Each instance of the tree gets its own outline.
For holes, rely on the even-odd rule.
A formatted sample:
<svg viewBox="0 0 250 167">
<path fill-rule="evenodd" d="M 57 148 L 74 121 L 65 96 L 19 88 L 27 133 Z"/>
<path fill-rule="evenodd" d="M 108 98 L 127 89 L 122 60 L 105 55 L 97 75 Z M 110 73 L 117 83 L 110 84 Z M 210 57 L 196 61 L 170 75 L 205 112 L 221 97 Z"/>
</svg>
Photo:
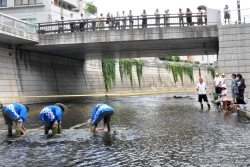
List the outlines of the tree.
<svg viewBox="0 0 250 167">
<path fill-rule="evenodd" d="M 89 3 L 87 3 L 85 8 L 83 9 L 90 13 L 97 13 L 97 7 L 96 6 Z"/>
</svg>

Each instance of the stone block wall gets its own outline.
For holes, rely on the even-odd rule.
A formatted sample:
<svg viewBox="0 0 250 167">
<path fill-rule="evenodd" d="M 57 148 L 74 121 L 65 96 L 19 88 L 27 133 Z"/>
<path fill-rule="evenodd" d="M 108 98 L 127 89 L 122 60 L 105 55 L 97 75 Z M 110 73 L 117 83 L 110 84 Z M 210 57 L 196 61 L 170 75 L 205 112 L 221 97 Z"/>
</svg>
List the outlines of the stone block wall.
<svg viewBox="0 0 250 167">
<path fill-rule="evenodd" d="M 75 98 L 73 97 L 63 98 L 55 97 L 51 98 L 50 95 L 72 95 L 95 94 L 102 94 L 106 93 L 102 72 L 101 61 L 99 60 L 88 60 L 84 61 L 73 59 L 27 51 L 16 49 L 8 49 L 1 46 L 0 51 L 0 101 L 4 104 L 12 103 L 14 102 L 28 104 L 33 103 L 50 102 L 64 99 Z M 139 87 L 135 64 L 133 67 L 133 88 L 131 85 L 129 77 L 125 76 L 122 83 L 119 71 L 119 63 L 117 59 L 116 68 L 116 83 L 108 93 L 114 94 L 117 93 L 145 92 L 178 91 L 195 90 L 195 86 L 198 82 L 199 74 L 198 69 L 194 69 L 194 75 L 195 83 L 191 82 L 188 76 L 184 75 L 184 81 L 182 86 L 181 79 L 175 84 L 173 80 L 172 73 L 166 70 L 162 64 L 157 61 L 153 63 L 146 63 L 143 67 L 142 85 Z M 212 79 L 210 73 L 208 73 L 205 66 L 201 71 L 202 76 L 209 86 L 212 84 Z M 33 97 L 24 97 L 21 96 L 31 96 Z"/>
<path fill-rule="evenodd" d="M 227 74 L 227 82 L 228 90 L 230 93 L 229 97 L 231 97 L 231 74 L 234 73 L 241 73 L 244 78 L 246 79 L 246 83 L 247 87 L 245 91 L 245 97 L 248 97 L 249 93 L 249 86 L 248 84 L 250 80 L 250 24 L 239 24 L 237 25 L 226 25 L 228 26 L 220 25 L 218 26 L 219 42 L 219 47 L 218 66 L 218 70 L 220 73 L 224 73 L 223 72 Z"/>
</svg>

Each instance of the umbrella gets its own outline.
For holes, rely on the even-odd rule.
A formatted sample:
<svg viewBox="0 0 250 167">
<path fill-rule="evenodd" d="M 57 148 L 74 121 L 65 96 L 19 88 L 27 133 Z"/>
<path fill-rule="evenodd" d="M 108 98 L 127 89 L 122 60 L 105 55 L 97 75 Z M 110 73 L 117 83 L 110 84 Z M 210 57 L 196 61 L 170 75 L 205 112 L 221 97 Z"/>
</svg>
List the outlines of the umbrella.
<svg viewBox="0 0 250 167">
<path fill-rule="evenodd" d="M 197 9 L 202 8 L 200 9 L 205 9 L 208 8 L 204 5 L 200 5 L 197 7 Z"/>
</svg>

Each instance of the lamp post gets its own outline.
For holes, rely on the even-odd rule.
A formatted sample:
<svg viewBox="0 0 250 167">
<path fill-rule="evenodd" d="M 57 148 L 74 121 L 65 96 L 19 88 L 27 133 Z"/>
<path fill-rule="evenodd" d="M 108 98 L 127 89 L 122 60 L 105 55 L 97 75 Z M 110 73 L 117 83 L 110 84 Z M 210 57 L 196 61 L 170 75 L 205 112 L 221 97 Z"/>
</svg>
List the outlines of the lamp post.
<svg viewBox="0 0 250 167">
<path fill-rule="evenodd" d="M 237 4 L 238 14 L 238 24 L 241 24 L 241 17 L 240 4 L 240 0 L 237 0 Z"/>
</svg>

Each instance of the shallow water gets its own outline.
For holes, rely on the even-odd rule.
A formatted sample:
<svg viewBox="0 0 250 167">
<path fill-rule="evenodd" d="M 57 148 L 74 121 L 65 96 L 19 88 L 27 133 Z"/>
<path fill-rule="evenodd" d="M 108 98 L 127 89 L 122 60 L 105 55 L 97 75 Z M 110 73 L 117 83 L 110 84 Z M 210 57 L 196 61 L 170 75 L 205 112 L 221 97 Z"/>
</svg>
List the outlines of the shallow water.
<svg viewBox="0 0 250 167">
<path fill-rule="evenodd" d="M 37 116 L 41 109 L 48 104 L 39 104 L 30 106 L 30 110 L 26 124 L 26 128 L 30 129 L 27 134 L 19 138 L 6 138 L 6 132 L 7 126 L 4 126 L 2 116 L 0 116 L 0 166 L 109 166 L 216 166 L 246 166 L 250 165 L 250 131 L 249 133 L 250 122 L 244 118 L 227 115 L 217 111 L 216 106 L 212 106 L 211 110 L 207 112 L 205 104 L 203 112 L 200 110 L 197 101 L 196 94 L 188 94 L 196 98 L 168 98 L 174 95 L 168 94 L 164 95 L 136 96 L 126 97 L 104 98 L 92 98 L 71 102 L 64 102 L 69 108 L 68 114 L 64 115 L 62 122 L 64 133 L 60 136 L 44 136 L 42 129 L 35 130 L 41 127 L 42 123 L 38 120 Z M 104 102 L 111 106 L 115 109 L 115 114 L 112 118 L 112 130 L 121 129 L 129 126 L 129 130 L 121 130 L 119 134 L 99 132 L 93 135 L 89 131 L 88 125 L 84 125 L 78 129 L 70 130 L 68 129 L 77 124 L 87 122 L 91 114 L 91 110 L 96 104 Z"/>
</svg>

